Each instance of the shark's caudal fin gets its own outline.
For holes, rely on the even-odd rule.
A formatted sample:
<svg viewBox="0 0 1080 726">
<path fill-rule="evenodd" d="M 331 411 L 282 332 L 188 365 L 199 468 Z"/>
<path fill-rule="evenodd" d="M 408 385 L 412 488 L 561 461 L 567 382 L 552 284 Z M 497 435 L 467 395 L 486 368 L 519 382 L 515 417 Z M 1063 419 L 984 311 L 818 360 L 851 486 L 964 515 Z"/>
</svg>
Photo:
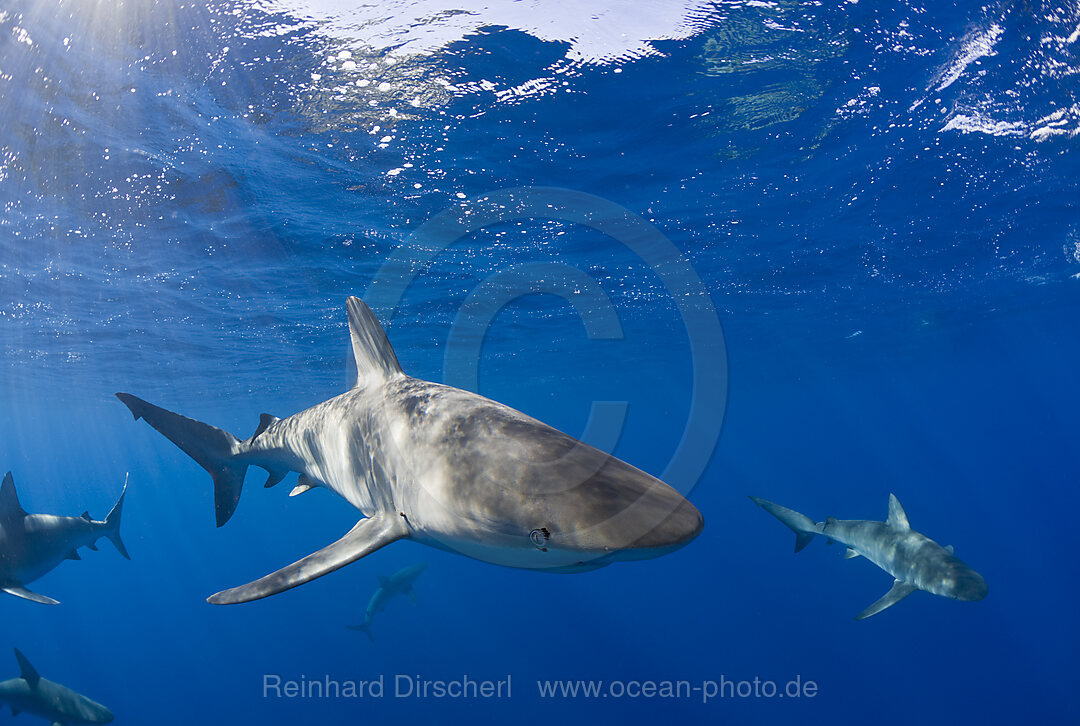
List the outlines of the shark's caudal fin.
<svg viewBox="0 0 1080 726">
<path fill-rule="evenodd" d="M 382 326 L 369 307 L 360 298 L 350 297 L 346 300 L 350 333 L 355 361 L 357 366 L 357 386 L 364 385 L 374 379 L 385 378 L 401 374 L 402 370 L 391 345 Z"/>
<path fill-rule="evenodd" d="M 371 620 L 365 620 L 365 622 L 355 625 L 347 625 L 347 629 L 363 632 L 367 635 L 370 641 L 374 643 L 374 638 L 371 629 Z"/>
<path fill-rule="evenodd" d="M 130 556 L 120 536 L 120 529 L 122 509 L 127 487 L 127 478 L 126 476 L 124 487 L 120 496 L 110 512 L 104 521 L 105 527 L 105 534 L 124 558 L 130 560 Z"/>
<path fill-rule="evenodd" d="M 143 418 L 154 428 L 165 436 L 210 473 L 215 487 L 215 507 L 217 527 L 224 525 L 233 514 L 237 506 L 248 464 L 235 461 L 239 439 L 227 432 L 212 426 L 158 407 L 127 393 L 116 393 L 117 397 L 129 408 L 136 420 Z"/>
<path fill-rule="evenodd" d="M 213 604 L 232 604 L 256 600 L 288 590 L 327 574 L 355 561 L 409 534 L 409 530 L 403 518 L 395 512 L 384 512 L 359 522 L 340 540 L 286 567 L 251 583 L 215 594 L 207 600 Z"/>
<path fill-rule="evenodd" d="M 793 531 L 796 535 L 795 552 L 799 552 L 809 544 L 815 534 L 821 534 L 821 526 L 808 517 L 798 512 L 757 497 L 752 496 L 748 497 L 756 504 L 774 516 Z"/>
</svg>

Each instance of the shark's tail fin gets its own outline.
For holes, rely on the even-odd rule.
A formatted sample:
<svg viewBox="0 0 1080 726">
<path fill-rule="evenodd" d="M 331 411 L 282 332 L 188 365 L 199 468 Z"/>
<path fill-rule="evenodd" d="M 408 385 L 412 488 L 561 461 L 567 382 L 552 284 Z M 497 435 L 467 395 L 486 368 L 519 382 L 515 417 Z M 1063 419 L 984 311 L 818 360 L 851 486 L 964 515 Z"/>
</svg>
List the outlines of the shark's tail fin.
<svg viewBox="0 0 1080 726">
<path fill-rule="evenodd" d="M 364 622 L 356 625 L 347 625 L 346 627 L 351 630 L 360 631 L 366 633 L 370 641 L 374 643 L 374 638 L 371 629 L 371 621 L 366 619 Z"/>
<path fill-rule="evenodd" d="M 809 544 L 815 534 L 821 534 L 821 526 L 805 515 L 761 498 L 749 496 L 753 502 L 778 519 L 796 534 L 795 552 L 799 552 Z"/>
<path fill-rule="evenodd" d="M 127 478 L 126 476 L 124 487 L 120 496 L 105 520 L 105 534 L 124 558 L 130 560 L 130 556 L 120 536 L 120 529 L 122 509 L 127 487 Z"/>
<path fill-rule="evenodd" d="M 248 464 L 235 461 L 239 439 L 227 432 L 209 425 L 160 408 L 129 394 L 117 393 L 117 397 L 129 408 L 136 420 L 142 418 L 196 461 L 212 475 L 215 488 L 215 507 L 217 526 L 223 526 L 236 510 Z"/>
</svg>

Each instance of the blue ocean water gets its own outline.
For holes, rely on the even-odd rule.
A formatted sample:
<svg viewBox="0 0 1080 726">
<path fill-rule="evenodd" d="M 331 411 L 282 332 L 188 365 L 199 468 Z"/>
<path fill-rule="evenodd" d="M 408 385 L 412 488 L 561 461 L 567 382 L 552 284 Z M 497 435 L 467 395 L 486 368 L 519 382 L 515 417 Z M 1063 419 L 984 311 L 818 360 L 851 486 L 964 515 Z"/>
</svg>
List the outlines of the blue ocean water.
<svg viewBox="0 0 1080 726">
<path fill-rule="evenodd" d="M 0 471 L 10 469 L 27 510 L 103 517 L 131 473 L 123 530 L 131 563 L 105 543 L 31 585 L 63 604 L 59 608 L 3 597 L 1 648 L 20 647 L 43 675 L 108 704 L 120 723 L 491 722 L 510 720 L 834 723 L 839 718 L 887 723 L 1073 722 L 1078 718 L 1075 531 L 1080 289 L 1080 3 L 1006 3 L 598 1 L 571 8 L 552 2 L 261 0 L 201 3 L 12 1 L 0 11 L 0 401 Z M 571 576 L 505 569 L 402 541 L 294 591 L 246 605 L 211 607 L 206 596 L 266 574 L 339 538 L 359 514 L 326 490 L 288 499 L 292 480 L 266 491 L 253 471 L 233 521 L 216 530 L 209 476 L 112 397 L 120 390 L 248 437 L 264 411 L 283 417 L 345 391 L 353 379 L 344 301 L 413 278 L 384 322 L 406 373 L 475 389 L 577 436 L 587 431 L 621 458 L 657 476 L 668 470 L 692 415 L 723 432 L 686 444 L 702 466 L 677 471 L 678 484 L 705 516 L 704 533 L 676 554 Z M 920 593 L 863 623 L 851 618 L 890 588 L 886 573 L 818 542 L 794 556 L 792 535 L 745 497 L 760 495 L 818 518 L 885 519 L 889 492 L 897 494 L 915 528 L 956 551 L 990 583 L 985 601 L 964 604 Z M 419 561 L 430 565 L 416 584 L 417 604 L 397 598 L 375 619 L 373 643 L 351 630 L 382 576 Z M 290 680 L 386 681 L 383 698 L 283 698 L 264 692 L 268 673 Z M 394 697 L 396 680 L 512 680 L 509 698 Z M 799 698 L 702 694 L 703 683 L 814 682 Z M 629 697 L 610 684 L 683 681 L 699 689 L 684 697 Z M 542 697 L 537 681 L 603 681 L 605 697 Z M 626 404 L 621 425 L 592 427 L 595 402 Z M 671 243 L 686 265 L 655 264 L 637 253 Z M 703 339 L 691 321 L 711 304 L 716 324 Z M 19 671 L 0 651 L 0 680 Z"/>
</svg>

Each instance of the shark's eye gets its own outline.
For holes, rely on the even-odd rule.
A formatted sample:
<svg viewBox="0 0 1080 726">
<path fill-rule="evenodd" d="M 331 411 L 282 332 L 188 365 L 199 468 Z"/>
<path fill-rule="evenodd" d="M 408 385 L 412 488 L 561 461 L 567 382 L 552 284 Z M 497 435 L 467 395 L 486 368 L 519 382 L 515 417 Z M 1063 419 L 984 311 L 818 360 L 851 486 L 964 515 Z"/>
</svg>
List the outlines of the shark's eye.
<svg viewBox="0 0 1080 726">
<path fill-rule="evenodd" d="M 546 551 L 547 547 L 547 543 L 550 538 L 550 532 L 545 526 L 531 531 L 530 536 L 531 541 L 539 550 Z"/>
</svg>

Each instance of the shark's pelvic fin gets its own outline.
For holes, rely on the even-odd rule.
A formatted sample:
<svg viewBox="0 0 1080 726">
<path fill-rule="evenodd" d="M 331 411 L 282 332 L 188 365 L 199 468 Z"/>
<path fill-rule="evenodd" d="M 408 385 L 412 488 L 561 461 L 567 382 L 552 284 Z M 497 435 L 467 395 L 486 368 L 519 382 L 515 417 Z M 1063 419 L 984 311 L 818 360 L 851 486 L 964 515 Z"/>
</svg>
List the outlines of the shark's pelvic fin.
<svg viewBox="0 0 1080 726">
<path fill-rule="evenodd" d="M 0 521 L 8 519 L 24 517 L 26 513 L 21 506 L 15 489 L 11 472 L 7 472 L 3 479 L 2 485 L 0 485 Z"/>
<path fill-rule="evenodd" d="M 409 534 L 404 518 L 395 512 L 384 512 L 359 522 L 340 540 L 286 567 L 251 583 L 215 594 L 207 600 L 213 604 L 232 604 L 256 600 L 288 590 L 327 574 L 355 561 Z"/>
<path fill-rule="evenodd" d="M 225 524 L 236 510 L 248 464 L 235 461 L 235 455 L 240 440 L 228 432 L 184 416 L 160 408 L 127 393 L 116 393 L 117 397 L 129 408 L 136 420 L 142 418 L 191 457 L 211 474 L 214 482 L 216 522 L 219 527 Z"/>
<path fill-rule="evenodd" d="M 771 514 L 792 530 L 796 535 L 795 552 L 799 552 L 807 546 L 816 534 L 821 534 L 821 526 L 805 515 L 769 501 L 750 495 L 751 500 L 760 507 Z"/>
<path fill-rule="evenodd" d="M 912 584 L 896 580 L 890 590 L 881 598 L 856 616 L 854 620 L 860 620 L 865 619 L 882 611 L 890 607 L 906 597 L 918 588 Z"/>
<path fill-rule="evenodd" d="M 392 347 L 383 328 L 372 311 L 363 301 L 356 297 L 348 297 L 347 308 L 349 327 L 355 361 L 357 368 L 357 386 L 363 385 L 373 378 L 386 378 L 401 374 L 402 370 Z"/>
<path fill-rule="evenodd" d="M 54 599 L 31 591 L 20 585 L 8 585 L 0 588 L 2 591 L 20 598 L 43 604 L 54 605 L 58 605 L 60 602 Z"/>
<path fill-rule="evenodd" d="M 292 497 L 297 496 L 313 489 L 317 486 L 317 483 L 305 474 L 299 474 L 297 485 L 290 491 L 289 496 Z"/>
<path fill-rule="evenodd" d="M 15 647 L 14 652 L 21 672 L 20 677 L 27 681 L 31 689 L 36 689 L 40 680 L 40 676 L 34 667 L 19 649 Z"/>
<path fill-rule="evenodd" d="M 894 494 L 890 494 L 887 524 L 894 528 L 904 530 L 910 529 L 910 525 L 905 511 L 900 503 Z"/>
</svg>

